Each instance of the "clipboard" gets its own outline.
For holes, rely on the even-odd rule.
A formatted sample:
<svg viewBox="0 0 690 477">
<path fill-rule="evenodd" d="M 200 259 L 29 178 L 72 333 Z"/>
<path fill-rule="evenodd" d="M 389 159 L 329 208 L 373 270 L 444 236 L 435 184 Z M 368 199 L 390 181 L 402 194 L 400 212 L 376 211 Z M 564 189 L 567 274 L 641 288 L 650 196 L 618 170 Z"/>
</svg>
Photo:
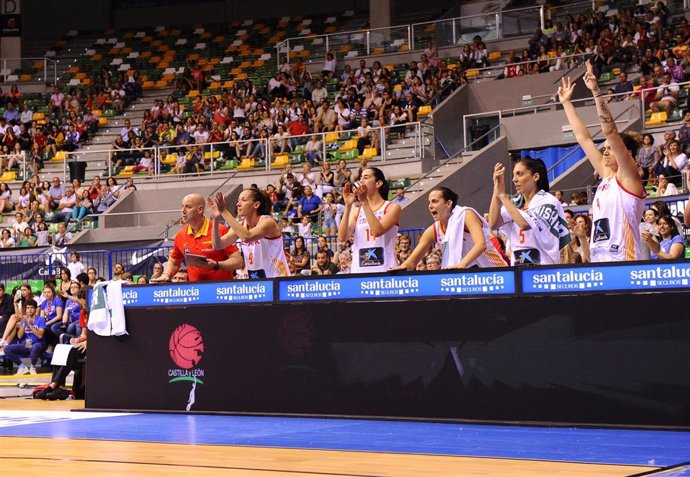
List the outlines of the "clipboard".
<svg viewBox="0 0 690 477">
<path fill-rule="evenodd" d="M 208 267 L 208 260 L 206 256 L 202 255 L 187 253 L 185 256 L 185 260 L 187 267 L 191 266 L 204 267 L 204 266 Z"/>
</svg>

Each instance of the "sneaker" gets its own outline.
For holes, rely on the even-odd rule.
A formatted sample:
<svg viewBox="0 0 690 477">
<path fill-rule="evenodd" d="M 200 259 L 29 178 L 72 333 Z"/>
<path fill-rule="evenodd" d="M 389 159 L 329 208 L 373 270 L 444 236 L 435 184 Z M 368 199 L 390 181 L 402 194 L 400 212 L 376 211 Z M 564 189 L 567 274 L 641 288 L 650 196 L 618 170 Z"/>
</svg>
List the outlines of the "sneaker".
<svg viewBox="0 0 690 477">
<path fill-rule="evenodd" d="M 18 376 L 25 375 L 29 373 L 29 369 L 25 364 L 21 364 L 18 369 L 16 374 L 14 375 Z"/>
<path fill-rule="evenodd" d="M 32 375 L 36 375 L 37 373 L 36 368 L 33 366 L 31 366 L 29 370 L 30 374 Z"/>
<path fill-rule="evenodd" d="M 49 386 L 35 394 L 34 397 L 36 399 L 47 400 L 47 398 L 48 394 L 52 393 L 54 389 Z"/>
<path fill-rule="evenodd" d="M 59 387 L 57 387 L 57 388 L 47 394 L 47 399 L 52 401 L 57 400 L 67 400 L 69 396 L 69 393 L 63 389 Z"/>
<path fill-rule="evenodd" d="M 8 341 L 4 339 L 0 339 L 0 347 L 3 347 L 8 345 L 9 344 Z"/>
</svg>

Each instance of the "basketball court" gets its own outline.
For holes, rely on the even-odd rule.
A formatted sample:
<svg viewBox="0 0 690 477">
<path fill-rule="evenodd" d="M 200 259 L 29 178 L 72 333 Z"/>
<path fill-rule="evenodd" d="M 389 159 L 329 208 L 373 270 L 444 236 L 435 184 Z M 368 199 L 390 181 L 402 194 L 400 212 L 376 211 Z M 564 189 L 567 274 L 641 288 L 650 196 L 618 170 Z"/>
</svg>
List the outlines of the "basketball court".
<svg viewBox="0 0 690 477">
<path fill-rule="evenodd" d="M 678 431 L 469 424 L 390 420 L 148 413 L 96 413 L 83 410 L 83 401 L 45 402 L 28 398 L 33 386 L 48 381 L 48 374 L 28 377 L 0 376 L 0 452 L 3 472 L 30 475 L 207 475 L 255 475 L 372 476 L 429 475 L 441 476 L 476 475 L 557 475 L 561 476 L 580 475 L 615 476 L 646 475 L 687 476 L 690 472 L 690 433 Z"/>
</svg>

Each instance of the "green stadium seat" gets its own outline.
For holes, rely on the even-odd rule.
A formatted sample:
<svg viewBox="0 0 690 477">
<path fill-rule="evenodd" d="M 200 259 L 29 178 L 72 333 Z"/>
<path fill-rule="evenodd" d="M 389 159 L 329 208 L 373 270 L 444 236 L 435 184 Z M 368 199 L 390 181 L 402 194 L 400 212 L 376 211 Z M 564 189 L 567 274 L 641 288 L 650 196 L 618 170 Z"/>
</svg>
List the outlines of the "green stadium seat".
<svg viewBox="0 0 690 477">
<path fill-rule="evenodd" d="M 28 281 L 34 295 L 38 295 L 38 294 L 42 293 L 43 290 L 45 285 L 43 279 L 34 279 Z"/>
</svg>

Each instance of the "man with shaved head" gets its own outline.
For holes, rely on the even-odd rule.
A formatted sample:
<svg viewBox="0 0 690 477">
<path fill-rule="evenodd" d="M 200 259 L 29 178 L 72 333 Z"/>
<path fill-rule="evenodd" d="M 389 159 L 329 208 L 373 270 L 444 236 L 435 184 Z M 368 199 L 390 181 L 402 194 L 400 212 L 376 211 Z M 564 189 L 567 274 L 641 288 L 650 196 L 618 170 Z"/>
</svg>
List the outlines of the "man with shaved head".
<svg viewBox="0 0 690 477">
<path fill-rule="evenodd" d="M 176 234 L 171 252 L 165 270 L 158 279 L 150 281 L 169 281 L 177 273 L 181 266 L 186 254 L 202 255 L 206 257 L 206 262 L 195 261 L 187 264 L 188 280 L 192 282 L 201 281 L 216 281 L 231 280 L 233 276 L 233 271 L 242 267 L 242 259 L 237 247 L 233 244 L 221 250 L 214 250 L 212 244 L 212 230 L 210 220 L 204 215 L 205 205 L 204 197 L 197 193 L 186 195 L 182 200 L 181 208 L 183 228 Z M 220 229 L 221 236 L 228 232 L 227 227 L 221 224 Z"/>
</svg>

